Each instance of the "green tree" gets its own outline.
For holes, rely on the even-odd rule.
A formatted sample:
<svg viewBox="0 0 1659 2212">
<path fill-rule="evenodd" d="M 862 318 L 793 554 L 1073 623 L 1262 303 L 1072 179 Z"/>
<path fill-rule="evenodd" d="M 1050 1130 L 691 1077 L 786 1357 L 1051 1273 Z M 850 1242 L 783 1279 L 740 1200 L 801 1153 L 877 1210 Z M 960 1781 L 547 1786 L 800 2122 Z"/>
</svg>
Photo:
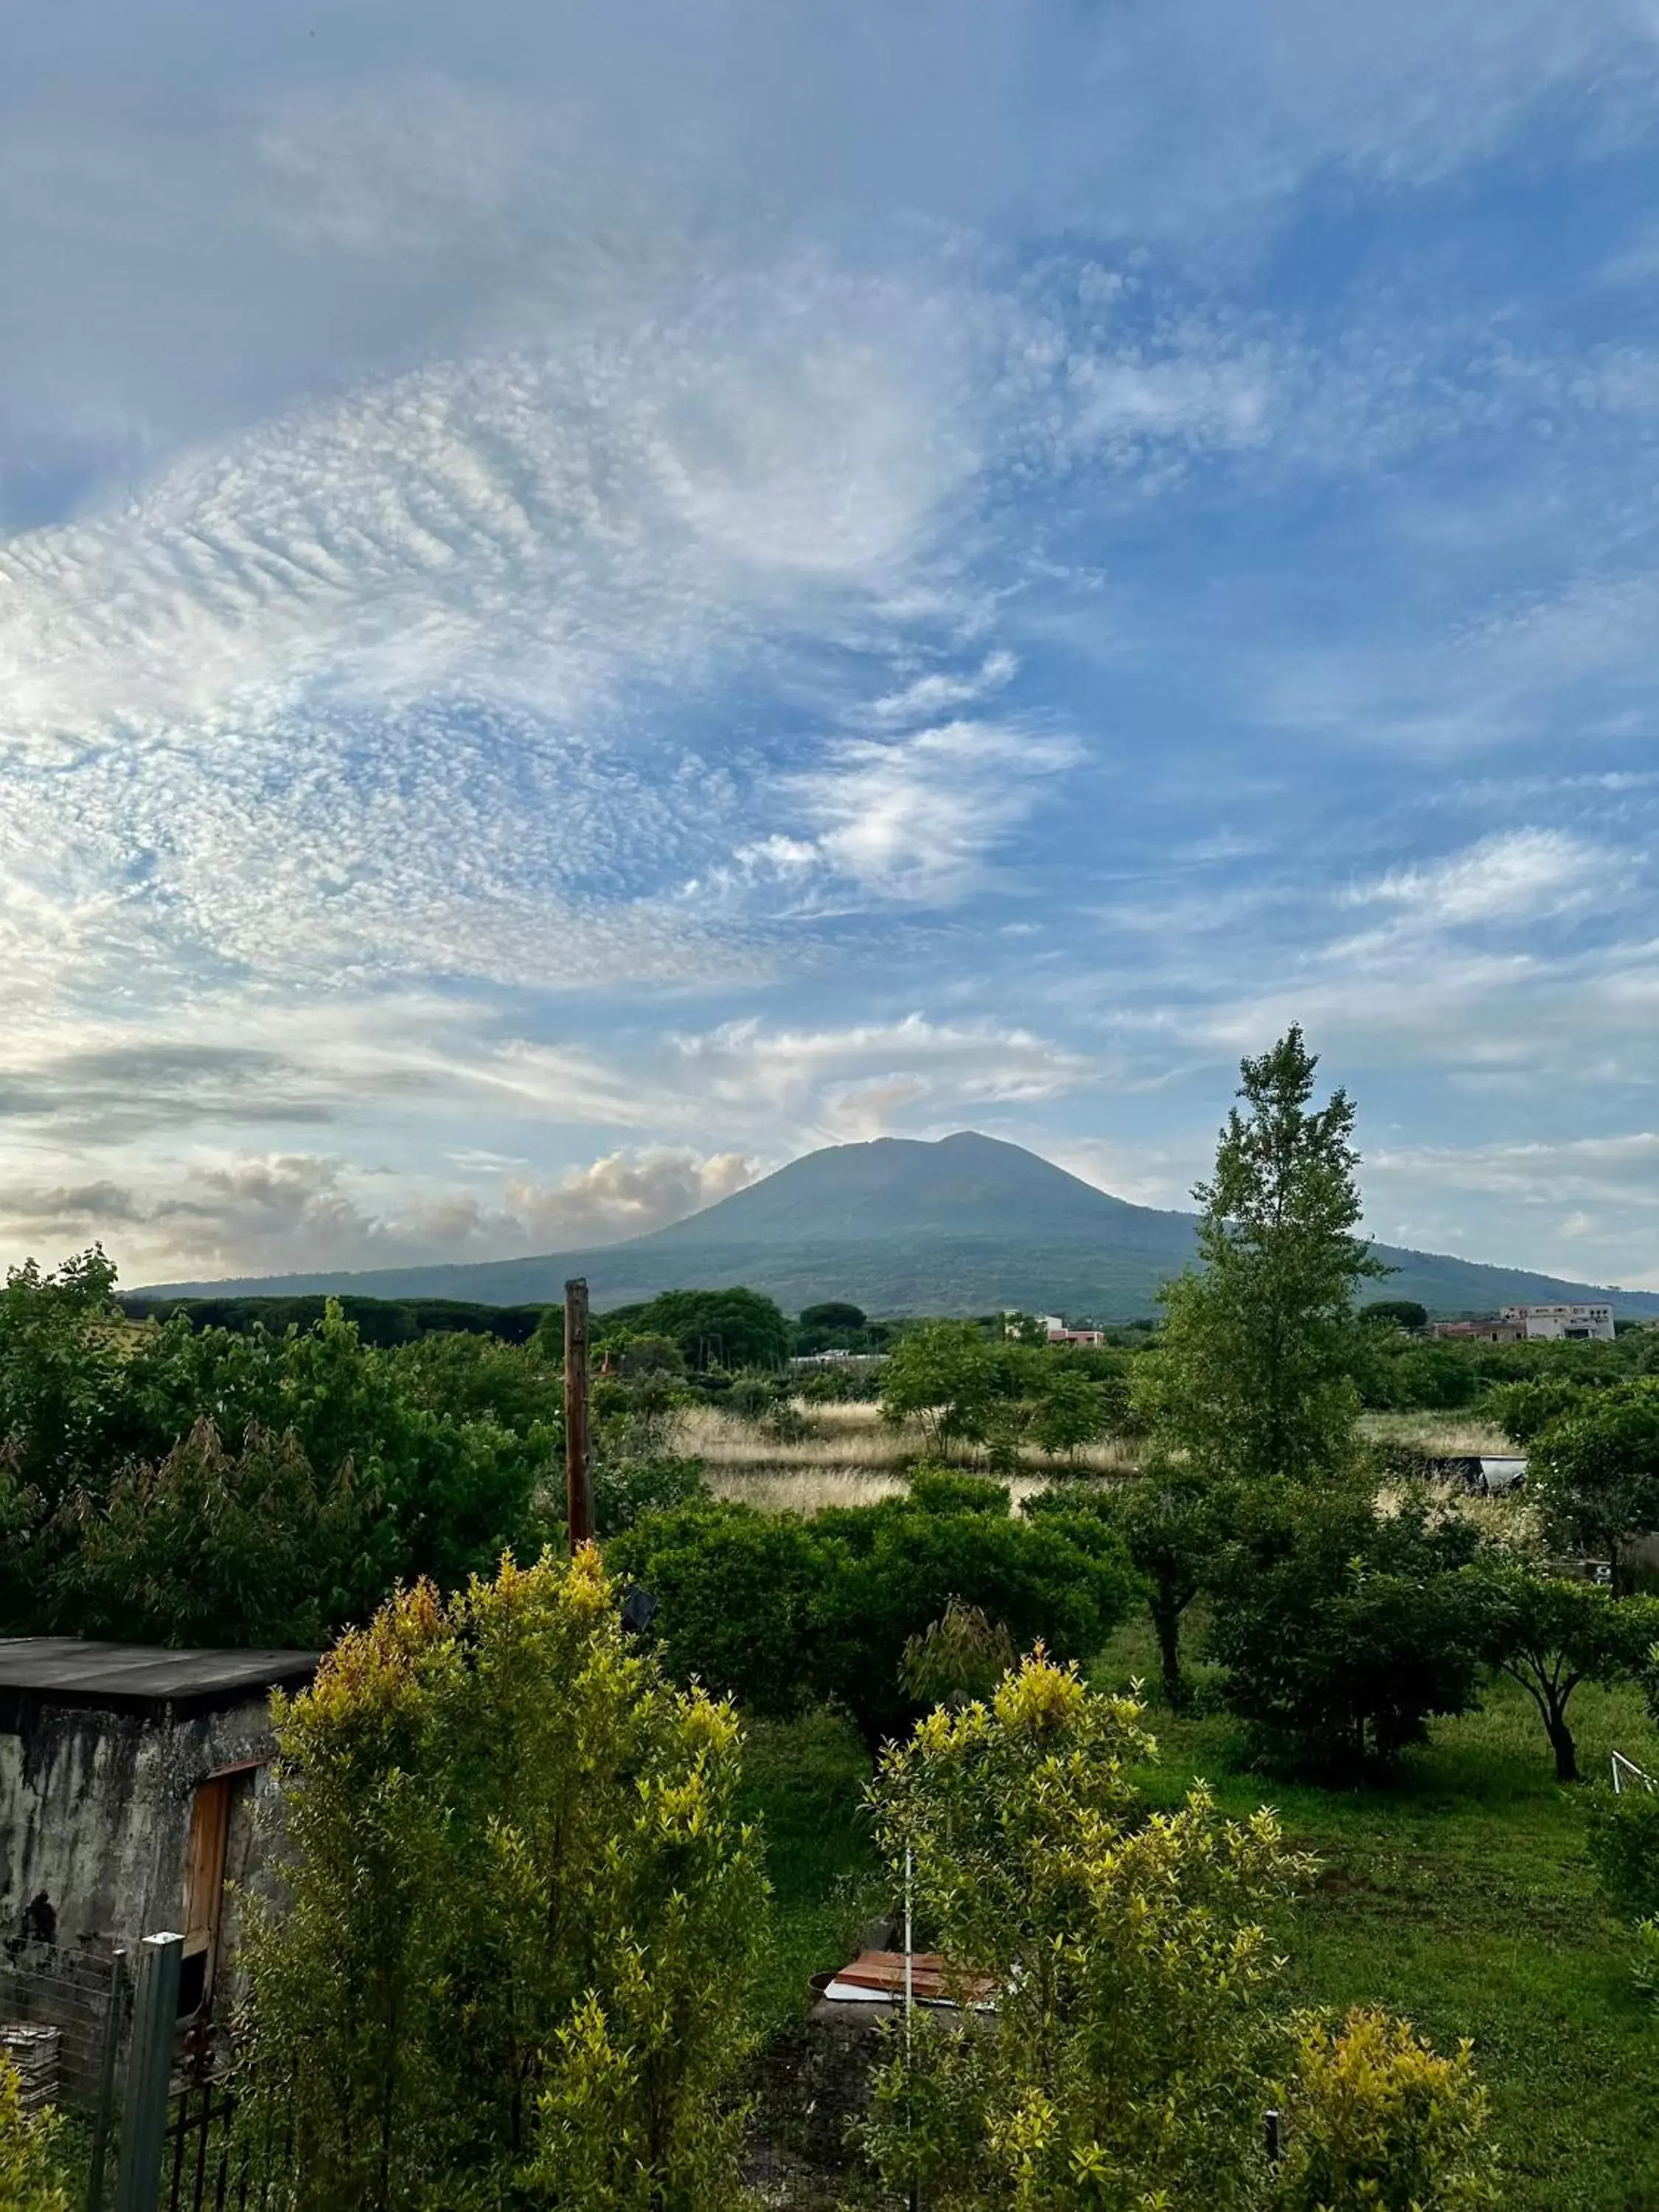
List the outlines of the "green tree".
<svg viewBox="0 0 1659 2212">
<path fill-rule="evenodd" d="M 1428 1310 L 1418 1301 L 1406 1299 L 1380 1299 L 1365 1302 L 1358 1310 L 1358 1320 L 1366 1328 L 1412 1332 L 1419 1331 L 1426 1328 L 1429 1319 Z"/>
<path fill-rule="evenodd" d="M 864 1331 L 866 1318 L 863 1310 L 854 1304 L 840 1301 L 824 1301 L 803 1310 L 798 1318 L 802 1329 L 822 1330 L 853 1333 Z"/>
<path fill-rule="evenodd" d="M 1425 1736 L 1429 1717 L 1469 1711 L 1479 1700 L 1486 1617 L 1459 1571 L 1473 1562 L 1479 1538 L 1464 1519 L 1434 1516 L 1421 1496 L 1407 1495 L 1382 1513 L 1365 1481 L 1352 1478 L 1298 1487 L 1279 1482 L 1241 1486 L 1231 1533 L 1212 1571 L 1210 1649 L 1226 1670 L 1222 1690 L 1230 1708 L 1247 1721 L 1268 1748 L 1315 1769 L 1351 1770 L 1368 1759 L 1387 1760 Z"/>
<path fill-rule="evenodd" d="M 354 1617 L 366 1619 L 396 1575 L 373 1497 L 358 1495 L 348 1465 L 326 1483 L 319 1481 L 295 1439 L 249 1428 L 238 1450 L 227 1450 L 211 1421 L 204 1419 L 158 1465 L 123 1470 L 100 1507 L 83 1492 L 76 1504 L 82 1540 L 64 1575 L 64 1609 L 82 1633 L 186 1647 L 243 1644 L 307 1648 L 320 1644 Z"/>
<path fill-rule="evenodd" d="M 1659 1638 L 1659 1599 L 1617 1599 L 1594 1585 L 1534 1571 L 1519 1562 L 1495 1559 L 1468 1570 L 1472 1603 L 1483 1619 L 1485 1656 L 1524 1689 L 1539 1713 L 1553 1750 L 1557 1781 L 1571 1784 L 1580 1778 L 1567 1708 L 1576 1688 L 1586 1680 L 1605 1684 L 1640 1676 L 1649 1650 Z"/>
<path fill-rule="evenodd" d="M 59 2123 L 51 2109 L 28 2115 L 22 2109 L 17 2069 L 0 2053 L 0 2204 L 8 2212 L 70 2212 L 70 2195 L 58 2180 L 52 2149 Z"/>
<path fill-rule="evenodd" d="M 1109 1432 L 1111 1411 L 1104 1391 L 1082 1374 L 1045 1360 L 1036 1377 L 1030 1431 L 1033 1441 L 1047 1454 L 1073 1458 L 1090 1443 L 1097 1442 Z"/>
<path fill-rule="evenodd" d="M 1146 1819 L 1127 1777 L 1151 1749 L 1131 1699 L 1097 1695 L 1039 1652 L 1003 1681 L 990 1701 L 927 1716 L 909 1741 L 884 1753 L 872 1796 L 879 1840 L 898 1882 L 909 1854 L 917 1917 L 963 1999 L 994 1996 L 995 2008 L 945 2029 L 923 2018 L 878 2074 L 869 2147 L 889 2188 L 914 2188 L 938 2212 L 1063 2212 L 1083 2203 L 1115 2212 L 1166 2203 L 1225 2209 L 1260 2204 L 1266 2176 L 1260 2145 L 1273 2045 L 1268 2001 L 1281 1964 L 1263 1920 L 1309 1876 L 1310 1863 L 1286 1850 L 1270 1813 L 1240 1824 L 1218 1820 L 1202 1788 L 1175 1812 Z"/>
<path fill-rule="evenodd" d="M 810 1355 L 830 1349 L 860 1351 L 869 1347 L 868 1319 L 862 1309 L 847 1301 L 820 1301 L 801 1311 L 794 1334 L 794 1350 L 800 1355 Z"/>
<path fill-rule="evenodd" d="M 1352 1303 L 1358 1283 L 1386 1272 L 1354 1233 L 1360 1218 L 1352 1102 L 1338 1089 L 1322 1109 L 1310 1109 L 1317 1064 L 1295 1026 L 1265 1054 L 1243 1061 L 1240 1098 L 1220 1133 L 1214 1176 L 1193 1193 L 1202 1209 L 1197 1238 L 1201 1267 L 1188 1270 L 1163 1293 L 1167 1315 L 1161 1346 L 1136 1365 L 1146 1415 L 1159 1439 L 1212 1474 L 1304 1480 L 1340 1469 L 1351 1459 L 1358 1398 L 1353 1375 L 1359 1357 Z"/>
<path fill-rule="evenodd" d="M 252 1425 L 276 1436 L 291 1432 L 324 1485 L 349 1466 L 354 1487 L 380 1499 L 389 1544 L 389 1580 L 428 1577 L 452 1589 L 532 1536 L 534 1496 L 545 1482 L 559 1434 L 532 1353 L 474 1338 L 386 1352 L 362 1346 L 355 1326 L 331 1300 L 319 1324 L 276 1336 L 257 1327 L 243 1334 L 171 1321 L 134 1349 L 125 1366 L 118 1410 L 123 1449 L 109 1462 L 160 1459 L 207 1412 L 232 1449 Z M 502 1379 L 514 1361 L 529 1388 L 520 1393 Z"/>
<path fill-rule="evenodd" d="M 9 1271 L 0 1301 L 0 1634 L 50 1626 L 51 1591 L 73 1534 L 62 1510 L 75 1488 L 109 1465 L 117 1443 L 112 1435 L 113 1410 L 121 1388 L 124 1316 L 112 1297 L 116 1272 L 96 1246 L 47 1272 L 32 1260 Z"/>
<path fill-rule="evenodd" d="M 701 1373 L 714 1367 L 729 1370 L 747 1367 L 773 1369 L 781 1365 L 791 1351 L 792 1334 L 788 1320 L 772 1299 L 742 1286 L 717 1290 L 672 1291 L 629 1312 L 627 1325 L 633 1333 L 665 1334 L 678 1345 L 688 1365 Z"/>
<path fill-rule="evenodd" d="M 1097 1513 L 1120 1534 L 1132 1564 L 1146 1584 L 1148 1608 L 1158 1641 L 1164 1694 L 1172 1711 L 1184 1711 L 1190 1694 L 1180 1659 L 1182 1618 L 1212 1573 L 1232 1526 L 1236 1486 L 1218 1482 L 1188 1462 L 1155 1457 L 1136 1478 L 1110 1484 L 1062 1484 L 1027 1501 L 1027 1515 Z"/>
<path fill-rule="evenodd" d="M 889 1355 L 882 1373 L 882 1417 L 895 1425 L 916 1420 L 934 1450 L 949 1443 L 983 1441 L 1002 1388 L 1000 1352 L 972 1322 L 927 1321 L 905 1334 Z"/>
<path fill-rule="evenodd" d="M 111 1409 L 118 1395 L 125 1320 L 112 1295 L 117 1272 L 97 1245 L 51 1271 L 42 1270 L 33 1260 L 9 1270 L 0 1301 L 0 1434 L 16 1482 L 36 1494 L 50 1512 L 107 1450 Z"/>
<path fill-rule="evenodd" d="M 796 1712 L 817 1692 L 822 1673 L 816 1609 L 830 1567 L 811 1525 L 793 1516 L 764 1514 L 745 1505 L 708 1498 L 646 1516 L 605 1547 L 606 1565 L 618 1579 L 641 1583 L 659 1601 L 657 1629 L 665 1669 L 678 1682 L 700 1681 L 718 1693 L 739 1697 L 748 1712 L 775 1718 Z"/>
<path fill-rule="evenodd" d="M 589 1548 L 571 1563 L 544 1558 L 441 1602 L 428 1584 L 402 1593 L 327 1656 L 313 1688 L 276 1709 L 289 1850 L 285 1908 L 258 1914 L 250 1937 L 239 2121 L 252 2130 L 293 2125 L 295 2212 L 354 2212 L 546 2203 L 614 2212 L 722 2212 L 739 2198 L 737 2078 L 747 2046 L 745 2002 L 766 1899 L 755 1839 L 734 1818 L 738 1737 L 732 1712 L 698 1692 L 674 1693 L 626 1643 L 598 1556 Z"/>
<path fill-rule="evenodd" d="M 1639 1537 L 1659 1528 L 1659 1380 L 1644 1379 L 1602 1389 L 1545 1426 L 1528 1445 L 1528 1488 L 1557 1539 L 1608 1562 L 1614 1594 L 1624 1595 L 1632 1586 L 1631 1550 Z"/>
<path fill-rule="evenodd" d="M 1437 2053 L 1404 2021 L 1375 2010 L 1357 2008 L 1336 2029 L 1316 2019 L 1299 2025 L 1292 2069 L 1280 2091 L 1287 2145 L 1273 2201 L 1280 2212 L 1333 2212 L 1339 2207 L 1376 2207 L 1377 2212 L 1471 2212 L 1504 2202 L 1496 2154 L 1488 2139 L 1489 2098 L 1474 2075 L 1470 2046 L 1466 2041 L 1450 2058 Z"/>
</svg>

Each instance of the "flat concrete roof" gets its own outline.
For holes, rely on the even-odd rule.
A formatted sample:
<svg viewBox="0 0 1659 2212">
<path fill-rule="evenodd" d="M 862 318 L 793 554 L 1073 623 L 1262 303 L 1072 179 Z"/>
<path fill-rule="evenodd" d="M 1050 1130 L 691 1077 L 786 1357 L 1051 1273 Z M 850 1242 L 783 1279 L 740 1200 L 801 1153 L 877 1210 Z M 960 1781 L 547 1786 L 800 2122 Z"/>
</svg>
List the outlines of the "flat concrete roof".
<svg viewBox="0 0 1659 2212">
<path fill-rule="evenodd" d="M 319 1660 L 317 1653 L 293 1650 L 177 1650 L 61 1638 L 0 1638 L 0 1692 L 25 1692 L 46 1702 L 106 1706 L 220 1704 L 311 1679 Z"/>
</svg>

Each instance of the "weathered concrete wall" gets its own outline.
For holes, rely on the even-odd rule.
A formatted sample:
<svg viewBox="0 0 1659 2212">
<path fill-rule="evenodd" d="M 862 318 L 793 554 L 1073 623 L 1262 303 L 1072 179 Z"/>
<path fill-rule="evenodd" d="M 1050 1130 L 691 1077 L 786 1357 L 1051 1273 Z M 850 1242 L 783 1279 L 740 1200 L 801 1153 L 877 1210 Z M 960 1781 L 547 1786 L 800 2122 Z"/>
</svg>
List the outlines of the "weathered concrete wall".
<svg viewBox="0 0 1659 2212">
<path fill-rule="evenodd" d="M 0 1939 L 100 1948 L 180 1924 L 185 1865 L 192 1801 L 196 1787 L 215 1771 L 271 1754 L 272 1739 L 265 1699 L 261 1696 L 221 1712 L 187 1717 L 58 1706 L 29 1699 L 0 1717 Z"/>
</svg>

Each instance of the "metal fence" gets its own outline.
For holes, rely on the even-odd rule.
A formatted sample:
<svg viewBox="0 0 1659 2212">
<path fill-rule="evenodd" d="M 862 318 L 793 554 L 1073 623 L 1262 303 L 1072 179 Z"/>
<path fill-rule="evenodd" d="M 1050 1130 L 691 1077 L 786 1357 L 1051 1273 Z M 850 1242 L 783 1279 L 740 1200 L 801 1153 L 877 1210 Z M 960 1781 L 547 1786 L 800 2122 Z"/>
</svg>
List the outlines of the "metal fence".
<svg viewBox="0 0 1659 2212">
<path fill-rule="evenodd" d="M 0 2042 L 9 2027 L 49 2028 L 56 2031 L 51 2101 L 89 2116 L 96 2107 L 105 2072 L 112 2015 L 116 2013 L 123 2054 L 126 2026 L 118 1954 L 65 1949 L 30 1942 L 0 1946 Z"/>
<path fill-rule="evenodd" d="M 252 2138 L 235 2129 L 236 2099 L 230 2087 L 209 2070 L 198 2079 L 185 2081 L 174 2094 L 164 2139 L 160 2202 L 161 2212 L 277 2212 L 286 2200 L 292 2157 L 291 2138 L 271 2124 Z"/>
</svg>

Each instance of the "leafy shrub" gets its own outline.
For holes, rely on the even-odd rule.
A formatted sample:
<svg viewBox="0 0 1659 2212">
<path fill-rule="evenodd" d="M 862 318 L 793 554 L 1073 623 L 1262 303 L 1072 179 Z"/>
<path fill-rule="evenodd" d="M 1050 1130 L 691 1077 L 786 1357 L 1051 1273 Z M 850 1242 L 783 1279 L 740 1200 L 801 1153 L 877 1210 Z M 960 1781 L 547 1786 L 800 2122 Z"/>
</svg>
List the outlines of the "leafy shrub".
<svg viewBox="0 0 1659 2212">
<path fill-rule="evenodd" d="M 828 1696 L 839 1700 L 872 1741 L 908 1723 L 915 1709 L 899 1677 L 907 1644 L 943 1618 L 952 1600 L 979 1610 L 1023 1649 L 1041 1639 L 1060 1656 L 1093 1656 L 1130 1602 L 1137 1584 L 1119 1540 L 1102 1524 L 1012 1519 L 1006 1488 L 980 1478 L 932 1470 L 919 1473 L 908 1493 L 873 1506 L 831 1510 L 805 1522 L 713 1501 L 645 1518 L 608 1549 L 613 1571 L 657 1595 L 665 1662 L 677 1680 L 698 1680 L 763 1714 L 784 1714 Z"/>
<path fill-rule="evenodd" d="M 1330 2212 L 1338 2206 L 1376 2206 L 1379 2212 L 1463 2212 L 1502 2203 L 1494 2153 L 1486 2138 L 1490 2100 L 1475 2077 L 1467 2042 L 1450 2057 L 1437 2054 L 1402 2021 L 1373 2010 L 1356 2009 L 1335 2030 L 1316 2020 L 1301 2025 L 1291 2075 L 1281 2090 L 1288 2136 L 1274 2201 L 1283 2212 Z"/>
<path fill-rule="evenodd" d="M 730 1413 L 743 1420 L 758 1421 L 773 1410 L 778 1400 L 778 1387 L 769 1376 L 757 1374 L 743 1374 L 735 1377 L 724 1401 Z"/>
<path fill-rule="evenodd" d="M 617 1579 L 641 1583 L 659 1601 L 656 1624 L 665 1667 L 676 1681 L 698 1680 L 717 1693 L 736 1695 L 750 1711 L 769 1717 L 787 1717 L 813 1698 L 820 1675 L 814 1610 L 829 1571 L 821 1542 L 809 1525 L 793 1517 L 763 1514 L 746 1505 L 708 1498 L 648 1516 L 606 1547 L 606 1566 Z"/>
<path fill-rule="evenodd" d="M 698 1458 L 668 1455 L 656 1457 L 598 1462 L 592 1471 L 595 1530 L 602 1540 L 633 1527 L 644 1515 L 672 1509 L 692 1501 L 703 1493 L 703 1462 Z"/>
<path fill-rule="evenodd" d="M 1566 1376 L 1552 1375 L 1496 1384 L 1489 1389 L 1481 1408 L 1482 1415 L 1503 1430 L 1522 1449 L 1552 1424 L 1583 1406 L 1586 1394 L 1578 1383 Z"/>
<path fill-rule="evenodd" d="M 736 2075 L 745 2056 L 747 1984 L 765 1929 L 765 1889 L 754 1837 L 736 1816 L 738 1730 L 729 1708 L 671 1690 L 624 1638 L 604 1573 L 592 1552 L 481 1581 L 445 1604 L 427 1584 L 401 1594 L 327 1656 L 312 1688 L 276 1708 L 289 1852 L 284 1909 L 257 1913 L 246 1951 L 251 1990 L 236 2120 L 258 2140 L 272 2126 L 294 2132 L 295 2212 L 382 2212 L 551 2202 L 626 2211 L 720 2212 L 740 2199 Z"/>
<path fill-rule="evenodd" d="M 1659 1915 L 1659 1793 L 1635 1788 L 1615 1793 L 1609 1789 L 1597 1789 L 1587 1797 L 1587 1846 L 1601 1888 L 1610 1905 L 1622 1917 L 1635 1922 Z"/>
<path fill-rule="evenodd" d="M 1040 1642 L 1060 1658 L 1089 1658 L 1099 1650 L 1132 1601 L 1138 1585 L 1119 1539 L 1102 1525 L 1018 1520 L 980 1504 L 959 1477 L 941 1484 L 924 1479 L 909 1494 L 872 1507 L 832 1510 L 817 1516 L 812 1527 L 831 1549 L 832 1566 L 817 1606 L 820 1690 L 841 1700 L 873 1742 L 908 1725 L 915 1711 L 899 1680 L 907 1642 L 941 1617 L 953 1597 L 1005 1627 L 1019 1651 Z"/>
<path fill-rule="evenodd" d="M 896 1880 L 910 1862 L 918 1917 L 954 1976 L 995 1986 L 996 2011 L 937 2027 L 925 2017 L 879 2069 L 867 2142 L 887 2187 L 943 2212 L 1071 2212 L 1077 2207 L 1204 2206 L 1206 2212 L 1243 2212 L 1261 2203 L 1261 2113 L 1267 2100 L 1271 1993 L 1283 1966 L 1267 1924 L 1273 1908 L 1308 1879 L 1310 1863 L 1287 1851 L 1271 1813 L 1240 1824 L 1219 1820 L 1201 1786 L 1176 1810 L 1147 1820 L 1127 1776 L 1149 1749 L 1134 1701 L 1090 1692 L 1074 1673 L 1038 1656 L 1004 1680 L 989 1702 L 928 1715 L 908 1740 L 885 1751 L 872 1795 L 878 1840 Z"/>
<path fill-rule="evenodd" d="M 69 1571 L 81 1631 L 118 1639 L 209 1646 L 247 1643 L 280 1647 L 317 1646 L 356 1613 L 366 1618 L 396 1572 L 373 1497 L 358 1492 L 348 1467 L 331 1482 L 320 1482 L 293 1434 L 276 1437 L 251 1426 L 237 1451 L 227 1450 L 211 1421 L 204 1419 L 157 1466 L 130 1468 L 116 1478 L 101 1511 L 82 1493 L 83 1540 Z"/>
<path fill-rule="evenodd" d="M 8 2212 L 70 2212 L 68 2193 L 56 2179 L 52 2149 L 59 2123 L 52 2110 L 27 2116 L 21 2107 L 19 2074 L 8 2058 L 0 2054 L 0 2204 Z"/>
<path fill-rule="evenodd" d="M 908 1504 L 931 1514 L 963 1513 L 986 1513 L 998 1519 L 1006 1518 L 1011 1510 L 1012 1492 L 1006 1485 L 990 1478 L 923 1462 L 913 1468 L 909 1475 Z"/>
<path fill-rule="evenodd" d="M 943 1615 L 921 1634 L 908 1639 L 901 1661 L 900 1675 L 902 1686 L 915 1703 L 924 1707 L 989 1697 L 1005 1674 L 1013 1671 L 1017 1658 L 1006 1626 L 989 1620 L 982 1610 L 951 1598 Z"/>
</svg>

